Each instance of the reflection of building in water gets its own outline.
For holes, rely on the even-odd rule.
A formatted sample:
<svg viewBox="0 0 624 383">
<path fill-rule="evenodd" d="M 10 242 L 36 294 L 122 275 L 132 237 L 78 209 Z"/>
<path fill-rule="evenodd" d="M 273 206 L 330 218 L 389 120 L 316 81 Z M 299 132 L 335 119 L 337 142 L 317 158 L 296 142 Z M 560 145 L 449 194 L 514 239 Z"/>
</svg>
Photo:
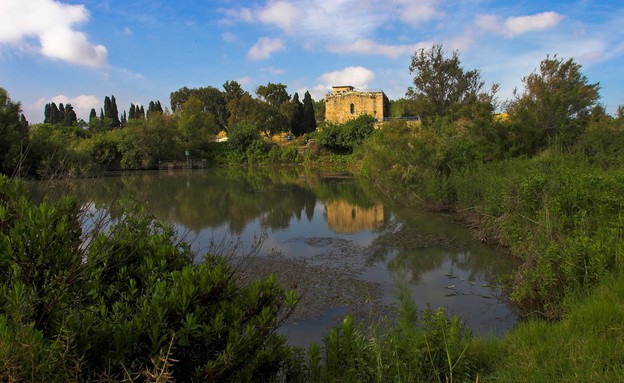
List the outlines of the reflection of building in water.
<svg viewBox="0 0 624 383">
<path fill-rule="evenodd" d="M 325 204 L 325 213 L 327 220 L 328 227 L 340 234 L 347 234 L 354 233 L 358 231 L 375 229 L 381 226 L 384 220 L 384 213 L 383 206 L 379 204 L 367 209 L 356 206 L 344 201 L 333 201 Z"/>
</svg>

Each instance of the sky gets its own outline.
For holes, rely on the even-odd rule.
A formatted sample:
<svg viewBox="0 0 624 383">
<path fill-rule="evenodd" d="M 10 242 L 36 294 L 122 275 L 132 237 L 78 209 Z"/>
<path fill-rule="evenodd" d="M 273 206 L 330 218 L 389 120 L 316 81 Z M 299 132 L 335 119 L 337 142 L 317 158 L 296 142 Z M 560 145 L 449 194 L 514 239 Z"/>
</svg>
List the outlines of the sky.
<svg viewBox="0 0 624 383">
<path fill-rule="evenodd" d="M 274 0 L 245 1 L 180 0 L 0 0 L 0 86 L 8 91 L 12 101 L 20 102 L 24 113 L 31 123 L 42 122 L 45 103 L 71 103 L 80 118 L 87 119 L 91 108 L 102 109 L 104 97 L 114 95 L 119 110 L 129 110 L 130 103 L 144 105 L 157 100 L 169 107 L 169 94 L 183 87 L 194 88 L 212 86 L 221 89 L 226 81 L 237 80 L 249 93 L 269 82 L 286 84 L 289 94 L 309 92 L 315 100 L 323 99 L 332 85 L 350 85 L 363 89 L 382 89 L 392 101 L 404 96 L 414 77 L 409 71 L 411 58 L 417 50 L 441 43 L 447 52 L 457 51 L 466 70 L 479 69 L 486 85 L 501 84 L 498 98 L 501 104 L 512 98 L 514 89 L 523 90 L 522 78 L 539 69 L 539 63 L 549 55 L 578 62 L 590 83 L 600 82 L 601 102 L 611 114 L 624 102 L 624 0 L 519 0 L 515 1 L 477 0 Z"/>
</svg>

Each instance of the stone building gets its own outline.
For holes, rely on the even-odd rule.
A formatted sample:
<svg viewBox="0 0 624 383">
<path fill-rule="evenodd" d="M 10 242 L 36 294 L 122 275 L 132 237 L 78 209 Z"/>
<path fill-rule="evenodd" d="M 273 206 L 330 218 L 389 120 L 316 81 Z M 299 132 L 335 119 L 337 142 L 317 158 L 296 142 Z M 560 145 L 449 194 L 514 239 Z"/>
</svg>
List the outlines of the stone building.
<svg viewBox="0 0 624 383">
<path fill-rule="evenodd" d="M 343 123 L 356 118 L 361 115 L 367 114 L 379 121 L 383 121 L 384 117 L 388 116 L 389 112 L 389 101 L 385 94 L 380 90 L 360 90 L 356 89 L 352 86 L 333 86 L 332 91 L 326 95 L 325 104 L 325 121 L 336 123 Z"/>
</svg>

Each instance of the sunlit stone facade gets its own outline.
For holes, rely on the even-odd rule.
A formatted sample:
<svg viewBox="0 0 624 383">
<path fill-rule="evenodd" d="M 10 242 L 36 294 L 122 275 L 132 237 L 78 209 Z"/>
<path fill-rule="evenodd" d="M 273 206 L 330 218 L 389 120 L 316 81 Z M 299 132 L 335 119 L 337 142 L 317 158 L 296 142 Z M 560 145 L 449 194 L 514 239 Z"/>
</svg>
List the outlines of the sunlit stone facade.
<svg viewBox="0 0 624 383">
<path fill-rule="evenodd" d="M 351 86 L 334 86 L 331 93 L 326 94 L 325 105 L 326 109 L 325 120 L 334 123 L 343 123 L 356 118 L 361 115 L 367 114 L 378 120 L 382 121 L 387 114 L 389 101 L 385 94 L 380 90 L 358 90 Z"/>
</svg>

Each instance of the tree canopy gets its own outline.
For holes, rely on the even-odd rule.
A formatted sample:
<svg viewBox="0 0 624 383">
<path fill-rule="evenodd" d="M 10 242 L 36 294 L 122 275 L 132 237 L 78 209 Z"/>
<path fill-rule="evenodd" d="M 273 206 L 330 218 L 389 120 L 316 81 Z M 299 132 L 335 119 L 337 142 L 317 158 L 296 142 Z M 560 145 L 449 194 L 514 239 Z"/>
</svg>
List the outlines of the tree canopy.
<svg viewBox="0 0 624 383">
<path fill-rule="evenodd" d="M 597 105 L 600 87 L 598 83 L 589 83 L 587 78 L 581 71 L 581 65 L 575 63 L 573 59 L 563 60 L 556 56 L 548 57 L 540 63 L 539 72 L 535 72 L 523 78 L 524 88 L 523 93 L 517 93 L 514 99 L 508 104 L 507 109 L 511 119 L 517 126 L 517 130 L 526 132 L 519 139 L 527 152 L 533 152 L 546 144 L 549 139 L 557 137 L 569 144 L 573 143 L 586 127 L 592 112 Z"/>
<path fill-rule="evenodd" d="M 457 51 L 452 52 L 449 58 L 441 45 L 435 45 L 429 49 L 421 49 L 413 55 L 409 68 L 410 74 L 415 74 L 413 81 L 413 86 L 408 88 L 406 96 L 415 102 L 415 108 L 421 118 L 425 120 L 438 116 L 444 116 L 453 119 L 464 117 L 473 117 L 475 112 L 482 112 L 491 113 L 493 109 L 493 100 L 498 86 L 494 85 L 490 92 L 484 91 L 485 83 L 481 79 L 480 72 L 476 69 L 467 71 L 463 68 Z"/>
</svg>

